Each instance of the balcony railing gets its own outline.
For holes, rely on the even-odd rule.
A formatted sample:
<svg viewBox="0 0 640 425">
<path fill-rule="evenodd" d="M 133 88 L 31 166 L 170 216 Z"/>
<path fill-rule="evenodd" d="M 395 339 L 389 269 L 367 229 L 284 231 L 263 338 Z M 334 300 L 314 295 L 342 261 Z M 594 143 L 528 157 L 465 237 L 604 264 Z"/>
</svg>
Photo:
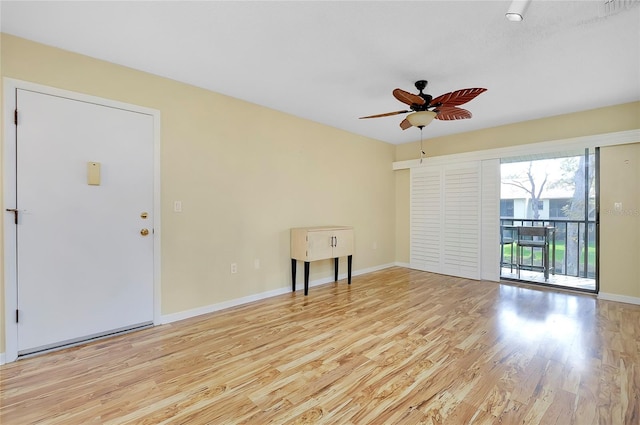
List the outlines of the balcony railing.
<svg viewBox="0 0 640 425">
<path fill-rule="evenodd" d="M 504 217 L 500 219 L 502 226 L 552 226 L 556 228 L 555 235 L 555 274 L 591 279 L 595 279 L 596 273 L 596 225 L 594 220 L 533 219 L 508 218 Z M 542 264 L 535 264 L 536 261 L 541 262 L 541 258 L 536 258 L 532 255 L 530 261 L 533 266 Z M 506 258 L 510 257 L 507 252 Z"/>
</svg>

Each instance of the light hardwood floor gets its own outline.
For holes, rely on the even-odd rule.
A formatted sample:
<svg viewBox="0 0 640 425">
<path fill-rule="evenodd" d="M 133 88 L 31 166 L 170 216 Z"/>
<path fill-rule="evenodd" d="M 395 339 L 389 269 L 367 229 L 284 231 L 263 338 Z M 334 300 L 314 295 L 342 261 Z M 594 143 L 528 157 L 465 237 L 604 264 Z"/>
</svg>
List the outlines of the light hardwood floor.
<svg viewBox="0 0 640 425">
<path fill-rule="evenodd" d="M 307 298 L 299 291 L 220 312 L 11 363 L 0 367 L 0 421 L 3 425 L 40 423 L 53 424 L 424 424 L 640 424 L 640 306 L 597 300 L 593 296 L 454 278 L 396 267 L 354 278 L 351 287 L 344 281 L 311 288 Z"/>
</svg>

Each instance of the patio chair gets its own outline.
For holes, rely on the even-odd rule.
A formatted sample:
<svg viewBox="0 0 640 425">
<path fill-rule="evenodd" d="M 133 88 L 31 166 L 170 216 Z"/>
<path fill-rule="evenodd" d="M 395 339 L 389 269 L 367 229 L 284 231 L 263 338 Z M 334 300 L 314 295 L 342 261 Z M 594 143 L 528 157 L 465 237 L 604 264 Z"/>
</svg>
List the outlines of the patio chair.
<svg viewBox="0 0 640 425">
<path fill-rule="evenodd" d="M 514 245 L 516 241 L 516 235 L 517 227 L 512 225 L 505 225 L 500 227 L 500 263 L 501 267 L 502 267 L 508 264 L 510 267 L 510 272 L 513 273 L 514 259 Z M 510 254 L 509 261 L 507 264 L 504 260 L 504 248 L 507 244 L 510 248 Z"/>
<path fill-rule="evenodd" d="M 549 275 L 549 231 L 546 227 L 532 226 L 522 226 L 518 228 L 517 241 L 517 261 L 516 266 L 518 275 L 518 279 L 520 279 L 520 271 L 522 267 L 527 265 L 523 264 L 524 248 L 531 248 L 531 254 L 533 259 L 534 251 L 537 247 L 542 250 L 542 267 L 536 266 L 533 265 L 533 260 L 529 266 L 530 269 L 540 268 L 544 275 L 545 281 L 548 281 Z"/>
</svg>

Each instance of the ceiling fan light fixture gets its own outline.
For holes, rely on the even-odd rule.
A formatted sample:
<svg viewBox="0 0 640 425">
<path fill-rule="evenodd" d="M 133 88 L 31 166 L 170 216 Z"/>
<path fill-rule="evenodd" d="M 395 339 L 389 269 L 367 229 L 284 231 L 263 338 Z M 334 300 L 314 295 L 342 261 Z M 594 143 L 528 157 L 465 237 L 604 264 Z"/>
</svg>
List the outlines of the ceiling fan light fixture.
<svg viewBox="0 0 640 425">
<path fill-rule="evenodd" d="M 524 20 L 524 14 L 531 0 L 514 0 L 509 7 L 508 11 L 505 15 L 506 19 L 513 22 L 519 22 Z"/>
<path fill-rule="evenodd" d="M 412 126 L 419 127 L 424 127 L 430 124 L 432 120 L 436 117 L 436 113 L 432 111 L 422 111 L 416 112 L 410 114 L 406 118 Z"/>
</svg>

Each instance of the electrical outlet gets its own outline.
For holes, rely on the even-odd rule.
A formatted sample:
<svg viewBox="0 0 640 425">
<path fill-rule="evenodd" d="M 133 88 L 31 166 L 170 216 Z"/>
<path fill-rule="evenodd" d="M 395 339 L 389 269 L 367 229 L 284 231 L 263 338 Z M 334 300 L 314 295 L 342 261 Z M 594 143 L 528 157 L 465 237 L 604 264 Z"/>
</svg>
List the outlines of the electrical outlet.
<svg viewBox="0 0 640 425">
<path fill-rule="evenodd" d="M 182 202 L 180 201 L 174 201 L 174 212 L 182 212 Z"/>
<path fill-rule="evenodd" d="M 231 263 L 230 269 L 232 274 L 233 274 L 237 273 L 237 263 Z"/>
<path fill-rule="evenodd" d="M 614 202 L 614 210 L 618 212 L 621 212 L 623 210 L 622 206 L 622 202 Z"/>
</svg>

